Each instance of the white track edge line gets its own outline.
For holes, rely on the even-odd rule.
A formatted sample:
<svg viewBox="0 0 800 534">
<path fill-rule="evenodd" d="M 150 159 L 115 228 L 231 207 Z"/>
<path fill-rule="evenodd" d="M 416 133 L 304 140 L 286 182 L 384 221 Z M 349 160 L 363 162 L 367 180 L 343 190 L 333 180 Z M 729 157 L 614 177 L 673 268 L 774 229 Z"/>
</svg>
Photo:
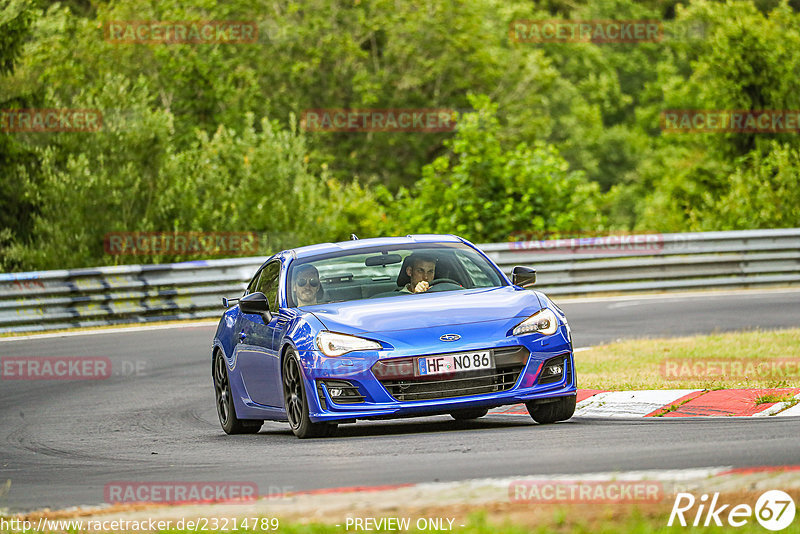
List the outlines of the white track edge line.
<svg viewBox="0 0 800 534">
<path fill-rule="evenodd" d="M 8 342 L 51 338 L 70 337 L 86 335 L 129 333 L 147 331 L 162 330 L 176 328 L 187 328 L 194 327 L 213 326 L 219 324 L 217 319 L 212 321 L 175 322 L 171 324 L 134 326 L 113 328 L 104 328 L 92 329 L 84 331 L 34 334 L 20 336 L 4 337 L 0 338 L 0 342 Z"/>
</svg>

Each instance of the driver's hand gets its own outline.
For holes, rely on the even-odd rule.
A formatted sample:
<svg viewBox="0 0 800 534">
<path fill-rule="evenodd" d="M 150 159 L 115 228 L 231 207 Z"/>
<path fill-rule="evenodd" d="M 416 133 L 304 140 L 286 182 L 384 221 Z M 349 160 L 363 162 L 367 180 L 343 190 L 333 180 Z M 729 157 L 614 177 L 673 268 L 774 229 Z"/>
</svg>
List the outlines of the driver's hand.
<svg viewBox="0 0 800 534">
<path fill-rule="evenodd" d="M 416 293 L 426 292 L 429 288 L 430 287 L 428 282 L 423 280 L 424 281 L 421 281 L 415 286 L 414 291 Z"/>
</svg>

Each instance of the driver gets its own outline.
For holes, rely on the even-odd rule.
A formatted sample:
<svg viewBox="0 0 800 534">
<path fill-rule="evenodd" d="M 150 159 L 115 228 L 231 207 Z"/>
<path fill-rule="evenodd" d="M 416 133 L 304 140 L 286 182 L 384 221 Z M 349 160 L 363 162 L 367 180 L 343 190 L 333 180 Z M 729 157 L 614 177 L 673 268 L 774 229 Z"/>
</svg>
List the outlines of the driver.
<svg viewBox="0 0 800 534">
<path fill-rule="evenodd" d="M 323 295 L 323 289 L 320 283 L 320 279 L 318 271 L 313 265 L 307 264 L 299 266 L 295 273 L 293 287 L 295 297 L 298 307 L 319 304 Z"/>
<path fill-rule="evenodd" d="M 410 283 L 397 291 L 403 293 L 420 293 L 425 292 L 429 289 L 431 281 L 434 281 L 437 259 L 435 256 L 427 253 L 412 253 L 407 264 L 406 273 L 410 278 Z"/>
</svg>

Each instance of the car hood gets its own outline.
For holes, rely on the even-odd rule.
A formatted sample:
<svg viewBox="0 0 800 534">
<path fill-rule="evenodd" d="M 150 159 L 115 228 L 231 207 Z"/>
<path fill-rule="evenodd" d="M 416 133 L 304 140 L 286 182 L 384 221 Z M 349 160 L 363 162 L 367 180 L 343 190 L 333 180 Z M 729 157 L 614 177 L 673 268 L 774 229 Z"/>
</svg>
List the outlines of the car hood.
<svg viewBox="0 0 800 534">
<path fill-rule="evenodd" d="M 326 304 L 305 308 L 316 316 L 328 330 L 351 334 L 377 333 L 407 330 L 427 329 L 445 326 L 484 322 L 532 315 L 542 307 L 537 292 L 517 289 L 514 285 L 496 288 L 450 291 L 422 294 L 405 294 L 390 297 Z"/>
</svg>

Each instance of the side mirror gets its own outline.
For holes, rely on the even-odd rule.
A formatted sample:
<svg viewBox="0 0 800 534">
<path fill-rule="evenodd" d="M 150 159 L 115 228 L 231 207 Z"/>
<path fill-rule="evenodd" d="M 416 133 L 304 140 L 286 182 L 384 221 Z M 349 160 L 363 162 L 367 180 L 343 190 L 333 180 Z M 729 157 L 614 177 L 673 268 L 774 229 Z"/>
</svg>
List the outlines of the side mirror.
<svg viewBox="0 0 800 534">
<path fill-rule="evenodd" d="M 269 317 L 270 313 L 269 304 L 268 300 L 265 294 L 261 292 L 254 292 L 239 299 L 239 305 L 240 309 L 243 313 L 256 314 L 261 314 L 262 316 Z"/>
<path fill-rule="evenodd" d="M 522 266 L 514 266 L 512 273 L 512 284 L 525 288 L 533 286 L 536 282 L 536 272 L 533 268 Z"/>
</svg>

